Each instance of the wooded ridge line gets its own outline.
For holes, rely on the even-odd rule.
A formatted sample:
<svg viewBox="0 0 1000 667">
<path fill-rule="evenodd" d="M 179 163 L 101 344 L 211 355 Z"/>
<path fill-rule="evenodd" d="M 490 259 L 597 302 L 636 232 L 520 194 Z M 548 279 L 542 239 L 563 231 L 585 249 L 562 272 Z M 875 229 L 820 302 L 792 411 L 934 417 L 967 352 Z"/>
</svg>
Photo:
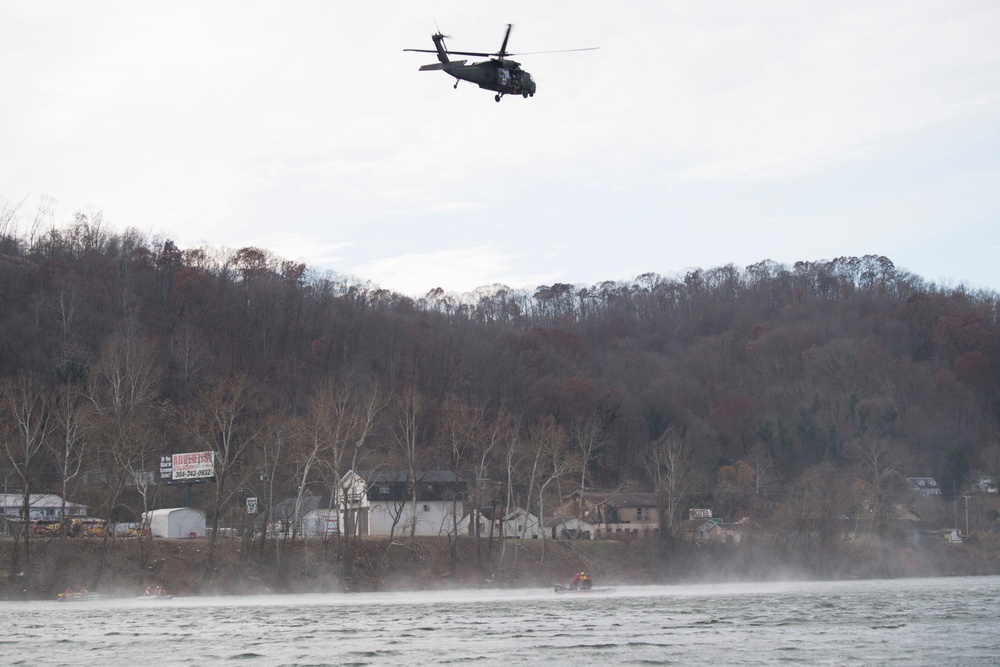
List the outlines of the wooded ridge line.
<svg viewBox="0 0 1000 667">
<path fill-rule="evenodd" d="M 888 539 L 903 508 L 928 521 L 982 531 L 998 525 L 988 489 L 1000 478 L 1000 338 L 996 292 L 930 284 L 880 256 L 692 270 L 674 277 L 654 274 L 584 286 L 557 283 L 526 291 L 493 285 L 460 296 L 437 289 L 416 300 L 343 275 L 321 274 L 262 249 L 178 248 L 172 241 L 129 230 L 119 234 L 81 213 L 73 225 L 19 237 L 0 223 L 0 424 L 5 492 L 55 493 L 112 522 L 136 521 L 145 509 L 187 505 L 186 489 L 156 483 L 161 455 L 214 450 L 216 480 L 192 489 L 192 504 L 206 510 L 213 529 L 238 524 L 252 496 L 260 514 L 282 499 L 329 492 L 347 470 L 453 470 L 469 482 L 468 504 L 482 505 L 498 493 L 504 507 L 522 507 L 540 517 L 578 489 L 658 492 L 666 531 L 676 531 L 690 508 L 711 508 L 715 516 L 791 526 L 849 516 L 865 534 Z M 930 499 L 916 494 L 907 477 L 934 478 L 942 495 Z M 31 562 L 26 541 L 19 562 Z"/>
</svg>

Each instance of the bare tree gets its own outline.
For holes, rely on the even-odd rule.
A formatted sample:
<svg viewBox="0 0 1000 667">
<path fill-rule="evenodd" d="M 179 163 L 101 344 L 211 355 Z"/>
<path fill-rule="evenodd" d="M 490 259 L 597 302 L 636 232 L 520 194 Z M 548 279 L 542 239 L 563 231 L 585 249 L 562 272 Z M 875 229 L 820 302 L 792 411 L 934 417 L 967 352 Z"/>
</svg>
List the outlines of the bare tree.
<svg viewBox="0 0 1000 667">
<path fill-rule="evenodd" d="M 178 328 L 171 339 L 170 349 L 173 357 L 178 367 L 181 383 L 181 398 L 187 399 L 190 387 L 208 364 L 206 345 L 193 328 L 190 323 L 184 322 Z"/>
<path fill-rule="evenodd" d="M 253 443 L 258 440 L 264 428 L 257 415 L 257 402 L 249 380 L 245 375 L 221 379 L 207 386 L 202 390 L 186 414 L 185 422 L 190 435 L 198 445 L 215 453 L 215 479 L 213 504 L 211 510 L 211 530 L 208 555 L 206 562 L 206 581 L 211 571 L 213 558 L 219 534 L 219 526 L 223 508 L 235 495 L 243 482 L 253 474 L 252 466 L 244 465 L 244 455 Z"/>
<path fill-rule="evenodd" d="M 546 495 L 550 485 L 559 481 L 569 474 L 576 471 L 578 463 L 566 454 L 568 438 L 563 428 L 557 424 L 550 415 L 535 424 L 530 433 L 530 442 L 535 451 L 535 455 L 530 467 L 529 488 L 534 487 L 542 536 L 542 554 L 539 567 L 544 565 L 546 554 L 545 508 Z"/>
<path fill-rule="evenodd" d="M 571 436 L 580 452 L 581 457 L 580 468 L 580 491 L 587 490 L 587 469 L 596 452 L 605 445 L 604 418 L 596 414 L 591 414 L 574 421 L 571 430 Z"/>
<path fill-rule="evenodd" d="M 857 463 L 870 490 L 869 506 L 861 508 L 871 517 L 873 531 L 879 535 L 884 535 L 892 519 L 892 505 L 889 498 L 887 484 L 898 472 L 903 460 L 901 452 L 886 436 L 867 433 L 847 443 L 847 452 Z"/>
<path fill-rule="evenodd" d="M 297 494 L 294 509 L 294 523 L 299 524 L 303 496 L 310 481 L 310 476 L 318 466 L 324 469 L 330 479 L 331 497 L 338 499 L 338 512 L 343 511 L 347 515 L 346 498 L 342 498 L 340 480 L 346 472 L 345 465 L 353 470 L 364 450 L 364 446 L 374 427 L 376 414 L 382 409 L 377 392 L 359 395 L 344 389 L 337 389 L 328 385 L 320 390 L 311 401 L 309 411 L 300 422 L 299 432 L 302 445 L 298 459 L 296 477 Z"/>
<path fill-rule="evenodd" d="M 408 486 L 410 494 L 410 507 L 415 509 L 417 501 L 417 472 L 421 454 L 419 448 L 423 428 L 424 414 L 424 408 L 422 399 L 416 390 L 411 388 L 405 392 L 397 404 L 396 413 L 396 420 L 393 430 L 394 439 L 400 459 L 405 467 L 408 477 Z M 416 515 L 412 512 L 414 519 L 408 522 L 411 544 L 415 538 L 416 524 Z"/>
<path fill-rule="evenodd" d="M 78 385 L 66 384 L 58 389 L 52 411 L 53 427 L 52 436 L 46 443 L 53 454 L 60 473 L 62 505 L 61 515 L 65 517 L 70 482 L 80 474 L 85 458 L 87 443 L 87 435 L 92 425 L 92 407 L 85 394 Z"/>
<path fill-rule="evenodd" d="M 468 406 L 455 397 L 450 395 L 442 407 L 442 418 L 439 431 L 441 449 L 448 459 L 453 472 L 458 475 L 465 462 L 467 456 L 471 457 L 485 439 L 485 417 L 482 411 Z M 452 525 L 446 530 L 449 540 L 450 577 L 454 579 L 457 567 L 460 505 L 464 500 L 456 493 L 452 493 Z"/>
<path fill-rule="evenodd" d="M 265 500 L 263 514 L 258 516 L 255 526 L 260 525 L 260 555 L 263 560 L 265 543 L 269 533 L 273 535 L 275 496 L 275 489 L 279 478 L 286 470 L 287 451 L 291 446 L 289 441 L 293 439 L 295 427 L 291 420 L 285 414 L 273 414 L 266 422 L 259 440 L 259 447 L 255 448 L 252 474 L 257 474 L 262 485 Z M 284 539 L 274 539 L 276 565 L 281 573 L 285 571 L 284 550 Z"/>
<path fill-rule="evenodd" d="M 30 498 L 40 456 L 53 425 L 50 400 L 39 382 L 32 377 L 23 375 L 0 383 L 0 406 L 6 414 L 0 421 L 4 450 L 21 485 L 22 496 L 21 517 L 21 528 L 15 535 L 15 542 L 12 552 L 12 572 L 18 572 L 23 564 L 25 586 L 31 586 L 30 515 Z M 19 543 L 19 539 L 23 539 L 23 555 Z"/>
<path fill-rule="evenodd" d="M 794 542 L 785 542 L 790 547 L 799 547 L 818 556 L 820 561 L 827 557 L 828 549 L 838 534 L 839 519 L 849 501 L 849 486 L 846 480 L 833 465 L 827 462 L 807 469 L 791 485 L 777 511 L 777 521 L 787 539 L 794 535 L 798 539 Z"/>
<path fill-rule="evenodd" d="M 129 319 L 109 340 L 93 370 L 86 391 L 95 439 L 100 443 L 92 453 L 100 480 L 107 490 L 106 513 L 110 517 L 118 511 L 119 500 L 126 487 L 134 486 L 143 498 L 143 512 L 150 510 L 148 495 L 153 452 L 159 442 L 159 432 L 154 428 L 156 395 L 160 377 L 151 346 L 142 339 L 134 319 Z"/>
<path fill-rule="evenodd" d="M 761 510 L 762 505 L 768 501 L 774 489 L 778 484 L 780 479 L 775 462 L 765 446 L 759 444 L 750 451 L 748 461 L 753 469 L 753 509 L 756 513 Z"/>
<path fill-rule="evenodd" d="M 481 533 L 479 529 L 480 511 L 488 499 L 490 507 L 490 524 L 489 528 L 487 561 L 491 561 L 494 537 L 503 538 L 502 530 L 503 522 L 498 520 L 498 512 L 501 518 L 511 509 L 509 500 L 500 508 L 503 497 L 500 492 L 509 485 L 509 481 L 505 482 L 502 478 L 505 472 L 498 461 L 494 460 L 498 451 L 506 444 L 512 451 L 516 442 L 516 425 L 511 415 L 503 409 L 490 420 L 483 424 L 483 431 L 475 436 L 472 453 L 475 478 L 475 500 L 470 521 L 474 527 L 476 541 L 477 559 L 481 561 Z M 493 534 L 497 525 L 501 527 L 500 535 Z"/>
<path fill-rule="evenodd" d="M 661 497 L 664 516 L 661 516 L 661 523 L 666 519 L 666 532 L 675 530 L 683 504 L 696 486 L 695 474 L 692 451 L 682 434 L 676 427 L 668 427 L 657 439 L 651 442 L 644 461 L 644 465 Z"/>
</svg>

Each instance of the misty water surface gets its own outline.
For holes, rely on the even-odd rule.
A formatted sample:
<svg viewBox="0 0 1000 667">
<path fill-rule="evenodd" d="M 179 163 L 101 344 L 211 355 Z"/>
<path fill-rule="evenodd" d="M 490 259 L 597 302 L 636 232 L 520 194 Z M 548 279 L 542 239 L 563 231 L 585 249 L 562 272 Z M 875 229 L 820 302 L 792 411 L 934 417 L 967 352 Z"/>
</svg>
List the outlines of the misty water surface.
<svg viewBox="0 0 1000 667">
<path fill-rule="evenodd" d="M 1000 577 L 952 578 L 837 582 L 803 582 L 686 586 L 619 587 L 614 594 L 586 597 L 557 596 L 549 589 L 175 599 L 154 601 L 136 599 L 70 603 L 0 603 L 5 633 L 0 640 L 0 658 L 7 665 L 119 665 L 149 662 L 158 665 L 252 664 L 257 665 L 507 665 L 512 664 L 631 665 L 967 665 L 1000 664 Z"/>
</svg>

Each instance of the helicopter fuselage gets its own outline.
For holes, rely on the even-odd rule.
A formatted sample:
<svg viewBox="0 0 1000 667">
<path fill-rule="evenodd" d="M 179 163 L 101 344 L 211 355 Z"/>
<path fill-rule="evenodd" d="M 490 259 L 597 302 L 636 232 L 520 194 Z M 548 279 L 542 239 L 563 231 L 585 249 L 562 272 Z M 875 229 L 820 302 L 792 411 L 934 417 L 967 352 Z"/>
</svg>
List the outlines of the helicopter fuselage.
<svg viewBox="0 0 1000 667">
<path fill-rule="evenodd" d="M 511 60 L 490 60 L 457 67 L 448 68 L 444 70 L 456 79 L 476 84 L 481 88 L 503 94 L 522 95 L 526 97 L 533 96 L 536 90 L 536 85 L 530 73 L 520 68 L 519 63 Z"/>
</svg>

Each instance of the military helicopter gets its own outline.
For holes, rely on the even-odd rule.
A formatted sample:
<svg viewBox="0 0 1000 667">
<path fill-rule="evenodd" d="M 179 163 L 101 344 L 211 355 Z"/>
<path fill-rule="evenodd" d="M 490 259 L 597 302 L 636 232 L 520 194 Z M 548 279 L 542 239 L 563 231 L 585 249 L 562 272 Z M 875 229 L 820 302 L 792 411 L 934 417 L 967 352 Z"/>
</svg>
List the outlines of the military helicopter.
<svg viewBox="0 0 1000 667">
<path fill-rule="evenodd" d="M 456 79 L 454 89 L 462 80 L 477 84 L 480 88 L 496 92 L 495 101 L 499 102 L 504 95 L 521 95 L 525 98 L 532 97 L 536 91 L 536 84 L 530 73 L 522 69 L 519 63 L 508 58 L 513 55 L 529 55 L 578 51 L 595 50 L 600 47 L 593 47 L 555 51 L 544 51 L 519 54 L 507 53 L 507 45 L 513 24 L 508 24 L 502 44 L 498 52 L 491 53 L 459 51 L 449 51 L 445 46 L 446 36 L 438 32 L 431 36 L 436 49 L 403 49 L 412 52 L 436 53 L 440 62 L 419 67 L 419 71 L 444 71 Z M 450 60 L 448 55 L 459 55 L 489 57 L 489 60 L 466 65 L 467 60 Z"/>
</svg>

